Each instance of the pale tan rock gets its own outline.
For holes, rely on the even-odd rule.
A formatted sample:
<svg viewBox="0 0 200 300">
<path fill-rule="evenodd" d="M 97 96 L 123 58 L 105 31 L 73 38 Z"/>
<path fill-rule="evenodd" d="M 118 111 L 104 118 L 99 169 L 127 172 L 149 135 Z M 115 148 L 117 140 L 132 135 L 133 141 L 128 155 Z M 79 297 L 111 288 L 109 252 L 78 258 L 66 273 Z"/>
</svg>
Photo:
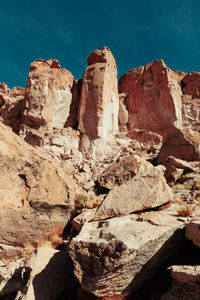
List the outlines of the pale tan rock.
<svg viewBox="0 0 200 300">
<path fill-rule="evenodd" d="M 189 161 L 198 161 L 200 158 L 200 133 L 189 129 L 180 129 L 174 128 L 169 134 L 168 136 L 164 142 L 158 157 L 158 163 L 166 161 L 166 160 L 169 156 L 173 156 L 182 160 Z"/>
<path fill-rule="evenodd" d="M 150 279 L 164 262 L 180 250 L 184 236 L 184 232 L 179 230 L 183 225 L 173 216 L 163 218 L 164 212 L 159 216 L 153 217 L 153 212 L 151 216 L 149 214 L 146 219 L 144 214 L 138 215 L 132 215 L 94 222 L 90 222 L 85 224 L 78 236 L 72 239 L 69 250 L 70 255 L 74 263 L 74 272 L 81 284 L 82 288 L 99 297 L 105 297 L 119 295 L 124 291 L 130 290 L 134 291 L 141 287 L 146 280 Z"/>
<path fill-rule="evenodd" d="M 42 299 L 55 300 L 67 289 L 73 288 L 76 282 L 75 278 L 73 274 L 73 266 L 68 254 L 66 251 L 59 251 L 54 249 L 42 247 L 34 251 L 26 263 L 24 267 L 24 273 L 29 273 L 29 279 L 25 286 L 21 290 L 16 296 L 16 300 L 31 300 Z"/>
<path fill-rule="evenodd" d="M 73 227 L 74 227 L 77 232 L 80 232 L 84 224 L 88 222 L 93 220 L 95 213 L 97 209 L 98 208 L 89 209 L 85 208 L 87 209 L 83 209 L 81 213 L 73 219 L 71 223 Z"/>
<path fill-rule="evenodd" d="M 27 103 L 27 107 L 24 113 L 24 117 L 23 121 L 25 125 L 35 128 L 42 126 L 46 128 L 63 128 L 66 121 L 69 115 L 70 108 L 72 96 L 71 89 L 73 85 L 73 81 L 74 77 L 70 72 L 65 69 L 61 69 L 60 65 L 59 65 L 57 60 L 51 59 L 47 61 L 40 59 L 31 63 L 27 85 L 26 90 L 25 98 Z"/>
<path fill-rule="evenodd" d="M 166 183 L 162 170 L 154 167 L 148 162 L 134 155 L 133 155 L 117 163 L 115 163 L 102 173 L 97 180 L 99 186 L 104 188 L 111 189 L 107 196 L 103 201 L 101 205 L 98 209 L 94 217 L 94 220 L 106 219 L 114 216 L 127 215 L 136 211 L 143 211 L 143 210 L 159 206 L 173 200 L 173 193 Z"/>
<path fill-rule="evenodd" d="M 107 46 L 100 50 L 96 50 L 91 53 L 87 60 L 88 62 L 88 66 L 84 74 L 82 82 L 81 93 L 79 108 L 79 114 L 78 119 L 79 123 L 78 128 L 81 133 L 84 133 L 93 139 L 98 138 L 107 138 L 109 132 L 114 132 L 115 134 L 118 130 L 118 124 L 119 102 L 117 82 L 117 71 L 115 59 Z"/>
<path fill-rule="evenodd" d="M 31 243 L 36 239 L 41 239 L 53 227 L 64 227 L 69 219 L 74 205 L 74 195 L 80 188 L 69 175 L 64 172 L 60 167 L 58 161 L 51 159 L 38 150 L 24 142 L 21 138 L 14 134 L 10 128 L 0 123 L 0 156 L 1 160 L 0 177 L 0 243 L 13 246 L 13 245 L 22 247 L 27 243 Z M 5 255 L 5 251 L 1 252 Z"/>
<path fill-rule="evenodd" d="M 196 222 L 192 222 L 186 225 L 186 237 L 195 245 L 200 248 L 200 219 L 198 223 Z"/>
<path fill-rule="evenodd" d="M 23 112 L 25 108 L 25 98 L 24 100 L 25 94 L 25 88 L 21 87 L 14 87 L 13 89 L 9 89 L 7 85 L 5 83 L 1 83 L 0 86 L 0 121 L 9 126 L 13 129 L 14 132 L 18 134 L 22 120 Z"/>
<path fill-rule="evenodd" d="M 169 69 L 162 60 L 156 60 L 155 62 L 147 64 L 145 67 L 141 67 L 130 71 L 121 77 L 119 81 L 119 93 L 127 93 L 126 104 L 129 116 L 128 125 L 129 129 L 139 128 L 140 129 L 147 129 L 160 134 L 165 137 L 169 131 L 171 126 L 175 126 L 180 127 L 182 123 L 182 98 L 181 100 L 182 92 L 178 81 L 179 77 L 176 73 Z"/>
<path fill-rule="evenodd" d="M 10 262 L 6 265 L 3 261 L 0 260 L 0 279 L 1 277 L 0 284 L 0 297 L 2 297 L 14 293 L 12 292 L 17 292 L 23 285 L 25 282 L 25 280 L 23 278 L 22 271 L 24 264 L 24 259 L 22 258 L 16 261 Z"/>
</svg>

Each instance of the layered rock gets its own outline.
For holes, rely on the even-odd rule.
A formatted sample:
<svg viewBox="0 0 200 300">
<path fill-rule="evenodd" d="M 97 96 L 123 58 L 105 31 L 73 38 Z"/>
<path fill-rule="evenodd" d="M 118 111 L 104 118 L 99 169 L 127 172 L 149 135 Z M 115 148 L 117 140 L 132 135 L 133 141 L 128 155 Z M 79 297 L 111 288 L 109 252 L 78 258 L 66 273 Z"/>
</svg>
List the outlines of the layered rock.
<svg viewBox="0 0 200 300">
<path fill-rule="evenodd" d="M 25 108 L 25 98 L 24 100 L 25 94 L 25 88 L 21 87 L 14 87 L 13 89 L 9 89 L 7 85 L 5 83 L 1 83 L 0 86 L 0 121 L 4 123 L 6 125 L 10 126 L 14 132 L 18 134 L 19 133 L 20 125 L 21 125 L 23 112 Z"/>
<path fill-rule="evenodd" d="M 129 128 L 147 129 L 160 134 L 165 137 L 171 126 L 175 126 L 180 127 L 182 123 L 182 101 L 181 97 L 182 93 L 178 80 L 178 74 L 169 69 L 162 60 L 156 60 L 155 62 L 147 64 L 145 67 L 141 67 L 130 71 L 121 77 L 119 81 L 119 92 L 125 94 L 126 96 L 124 100 L 125 105 L 128 111 L 128 121 L 126 125 Z M 121 109 L 120 115 L 122 115 L 122 107 Z M 125 125 L 124 121 L 123 125 Z"/>
<path fill-rule="evenodd" d="M 113 164 L 100 175 L 97 180 L 97 183 L 100 188 L 111 190 L 110 191 L 95 214 L 94 220 L 98 220 L 123 215 L 127 215 L 133 212 L 147 209 L 157 207 L 170 201 L 173 199 L 173 195 L 164 178 L 162 170 L 154 167 L 146 161 L 134 155 L 131 156 Z"/>
<path fill-rule="evenodd" d="M 148 279 L 155 274 L 156 270 L 173 254 L 174 255 L 181 245 L 183 236 L 183 232 L 176 230 L 184 225 L 176 221 L 175 217 L 166 215 L 160 212 L 155 212 L 139 215 L 141 216 L 133 215 L 96 222 L 85 223 L 79 235 L 72 240 L 69 251 L 74 263 L 74 272 L 81 284 L 82 288 L 90 292 L 99 297 L 105 296 L 107 297 L 121 294 L 129 285 L 129 289 L 136 290 Z"/>
<path fill-rule="evenodd" d="M 199 298 L 200 292 L 200 288 L 199 284 L 200 280 L 200 266 L 188 266 L 186 265 L 184 266 L 175 265 L 169 268 L 171 275 L 173 279 L 172 287 L 168 293 L 161 297 L 161 300 L 169 300 L 178 299 L 189 300 L 187 299 L 194 300 L 198 300 Z"/>
<path fill-rule="evenodd" d="M 118 121 L 119 101 L 117 83 L 117 71 L 115 59 L 107 46 L 101 50 L 96 50 L 91 53 L 87 60 L 88 62 L 88 67 L 87 67 L 83 77 L 82 84 L 78 119 L 79 123 L 78 128 L 80 132 L 85 134 L 93 139 L 100 138 L 107 138 L 109 132 L 118 132 Z"/>
<path fill-rule="evenodd" d="M 27 243 L 32 243 L 34 239 L 38 239 L 43 238 L 46 233 L 53 227 L 64 227 L 69 220 L 73 206 L 73 201 L 75 193 L 81 189 L 77 186 L 72 178 L 60 168 L 59 163 L 45 155 L 38 150 L 29 145 L 16 135 L 6 126 L 0 123 L 0 155 L 1 159 L 0 184 L 0 246 L 1 244 L 0 256 L 5 256 L 13 250 L 11 246 L 22 247 Z"/>
</svg>

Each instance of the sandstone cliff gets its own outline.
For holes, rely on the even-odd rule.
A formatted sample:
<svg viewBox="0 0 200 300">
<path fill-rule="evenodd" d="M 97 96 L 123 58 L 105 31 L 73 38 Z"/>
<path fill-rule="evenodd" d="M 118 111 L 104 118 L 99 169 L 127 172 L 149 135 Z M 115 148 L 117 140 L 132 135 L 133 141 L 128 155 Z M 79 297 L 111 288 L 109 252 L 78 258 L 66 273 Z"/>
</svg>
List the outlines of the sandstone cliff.
<svg viewBox="0 0 200 300">
<path fill-rule="evenodd" d="M 81 80 L 76 80 L 71 72 L 61 67 L 56 59 L 43 60 L 39 59 L 31 63 L 26 88 L 16 87 L 10 90 L 5 83 L 0 83 L 0 154 L 1 158 L 0 179 L 0 299 L 27 300 L 100 299 L 104 300 L 117 299 L 146 299 L 154 296 L 158 299 L 190 299 L 199 299 L 199 268 L 200 226 L 200 72 L 185 73 L 180 71 L 175 72 L 167 67 L 163 60 L 157 60 L 146 65 L 129 71 L 120 78 L 118 87 L 116 62 L 109 48 L 105 47 L 101 50 L 94 50 L 87 59 L 88 64 Z M 170 285 L 170 273 L 165 275 L 168 267 L 174 282 Z M 155 283 L 155 277 L 162 284 L 158 289 Z M 169 279 L 166 283 L 163 274 Z"/>
</svg>

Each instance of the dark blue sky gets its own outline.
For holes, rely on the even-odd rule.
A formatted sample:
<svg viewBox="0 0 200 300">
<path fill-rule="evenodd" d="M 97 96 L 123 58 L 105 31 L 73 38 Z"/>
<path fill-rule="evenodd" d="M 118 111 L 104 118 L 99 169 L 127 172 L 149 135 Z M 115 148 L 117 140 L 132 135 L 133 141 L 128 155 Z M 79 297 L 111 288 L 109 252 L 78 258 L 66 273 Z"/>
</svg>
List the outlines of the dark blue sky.
<svg viewBox="0 0 200 300">
<path fill-rule="evenodd" d="M 130 69 L 138 67 L 159 58 L 163 58 L 167 65 L 174 70 L 193 71 L 200 71 L 200 0 L 87 0 L 6 0 L 1 2 L 0 13 L 0 82 L 5 82 L 11 87 L 16 86 L 25 86 L 27 79 L 30 62 L 38 58 L 55 58 L 59 60 L 61 66 L 71 71 L 77 79 L 81 78 L 87 64 L 86 59 L 93 49 L 100 49 L 104 46 L 109 46 L 117 62 L 119 77 Z"/>
</svg>

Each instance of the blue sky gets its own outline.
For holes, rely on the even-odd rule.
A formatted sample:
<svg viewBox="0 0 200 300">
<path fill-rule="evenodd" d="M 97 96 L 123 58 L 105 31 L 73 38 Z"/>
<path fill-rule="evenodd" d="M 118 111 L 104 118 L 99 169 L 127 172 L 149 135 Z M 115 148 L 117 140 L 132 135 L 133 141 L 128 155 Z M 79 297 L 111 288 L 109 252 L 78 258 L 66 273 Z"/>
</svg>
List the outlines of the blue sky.
<svg viewBox="0 0 200 300">
<path fill-rule="evenodd" d="M 0 82 L 6 82 L 10 87 L 17 86 L 26 86 L 29 67 L 31 62 L 38 58 L 55 58 L 59 60 L 61 66 L 71 71 L 77 80 L 81 78 L 87 64 L 86 59 L 93 49 L 100 49 L 104 46 L 110 47 L 117 63 L 119 77 L 130 69 L 138 67 L 156 59 L 163 58 L 167 65 L 174 70 L 182 70 L 186 72 L 195 71 L 200 71 L 200 0 L 194 0 L 96 0 L 7 0 L 1 1 L 0 16 Z"/>
</svg>

